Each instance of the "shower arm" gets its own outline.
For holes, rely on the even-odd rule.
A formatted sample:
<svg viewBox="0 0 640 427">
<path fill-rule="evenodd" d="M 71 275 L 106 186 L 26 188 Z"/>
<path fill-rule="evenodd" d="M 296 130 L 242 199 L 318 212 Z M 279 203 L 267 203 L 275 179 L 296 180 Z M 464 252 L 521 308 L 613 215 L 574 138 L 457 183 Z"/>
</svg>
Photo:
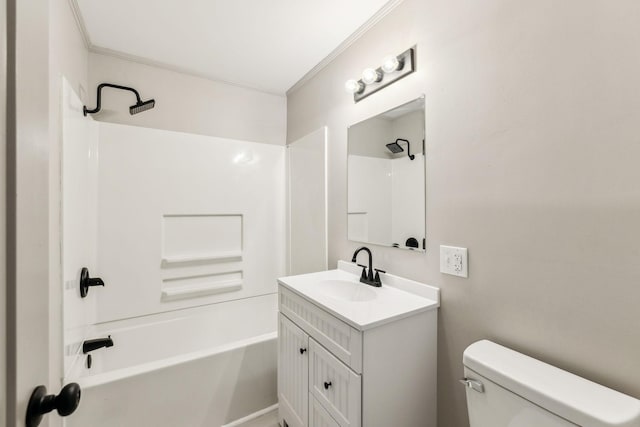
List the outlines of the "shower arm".
<svg viewBox="0 0 640 427">
<path fill-rule="evenodd" d="M 406 142 L 407 144 L 407 151 L 408 157 L 412 160 L 416 157 L 410 153 L 410 145 L 409 141 L 405 139 L 400 139 L 400 138 L 396 140 L 396 143 L 401 142 Z"/>
<path fill-rule="evenodd" d="M 137 99 L 137 104 L 143 103 L 138 91 L 133 88 L 114 84 L 108 83 L 100 83 L 97 88 L 97 105 L 95 109 L 90 110 L 85 106 L 83 106 L 83 113 L 85 117 L 88 114 L 94 114 L 99 112 L 101 108 L 101 92 L 104 87 L 108 87 L 117 89 L 130 91 L 134 93 Z"/>
</svg>

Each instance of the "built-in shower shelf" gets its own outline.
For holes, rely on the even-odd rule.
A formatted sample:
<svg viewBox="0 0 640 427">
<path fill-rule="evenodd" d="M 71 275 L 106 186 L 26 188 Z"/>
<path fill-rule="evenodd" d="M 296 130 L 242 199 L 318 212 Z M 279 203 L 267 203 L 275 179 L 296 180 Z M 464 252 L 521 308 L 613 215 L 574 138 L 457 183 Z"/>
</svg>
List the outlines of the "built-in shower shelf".
<svg viewBox="0 0 640 427">
<path fill-rule="evenodd" d="M 241 289 L 243 284 L 243 280 L 239 279 L 220 282 L 174 287 L 170 287 L 162 289 L 162 301 L 204 296 L 237 291 Z"/>
<path fill-rule="evenodd" d="M 162 265 L 165 266 L 177 264 L 198 263 L 214 263 L 221 262 L 242 261 L 242 251 L 230 251 L 228 252 L 220 252 L 207 254 L 189 255 L 185 255 L 167 256 L 162 258 Z"/>
</svg>

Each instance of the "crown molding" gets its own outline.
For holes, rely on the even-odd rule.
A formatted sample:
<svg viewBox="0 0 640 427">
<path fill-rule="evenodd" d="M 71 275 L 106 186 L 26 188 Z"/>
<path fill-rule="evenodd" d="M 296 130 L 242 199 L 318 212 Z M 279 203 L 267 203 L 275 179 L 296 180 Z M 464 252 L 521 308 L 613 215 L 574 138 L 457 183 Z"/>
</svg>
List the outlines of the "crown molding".
<svg viewBox="0 0 640 427">
<path fill-rule="evenodd" d="M 68 0 L 69 5 L 71 9 L 77 27 L 80 33 L 84 43 L 85 47 L 89 50 L 93 47 L 81 13 L 78 4 L 76 0 Z"/>
<path fill-rule="evenodd" d="M 150 59 L 136 55 L 128 54 L 115 50 L 93 45 L 89 48 L 89 52 L 101 55 L 115 58 L 148 66 L 204 79 L 217 83 L 233 86 L 240 88 L 275 96 L 284 97 L 285 94 L 269 90 L 264 88 L 251 86 L 236 82 L 222 79 L 212 74 L 194 71 L 188 68 Z"/>
<path fill-rule="evenodd" d="M 369 19 L 321 61 L 309 71 L 290 88 L 286 91 L 286 95 L 289 96 L 309 81 L 316 75 L 331 63 L 342 53 L 365 34 L 366 32 L 374 26 L 404 1 L 402 0 L 392 0 L 387 3 L 374 15 Z"/>
</svg>

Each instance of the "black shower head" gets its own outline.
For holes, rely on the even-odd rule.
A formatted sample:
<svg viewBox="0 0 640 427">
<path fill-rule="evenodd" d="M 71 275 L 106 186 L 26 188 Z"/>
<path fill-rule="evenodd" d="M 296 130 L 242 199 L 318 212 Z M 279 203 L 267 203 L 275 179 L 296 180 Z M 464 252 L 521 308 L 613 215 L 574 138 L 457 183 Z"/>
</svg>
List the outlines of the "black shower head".
<svg viewBox="0 0 640 427">
<path fill-rule="evenodd" d="M 155 101 L 156 100 L 152 99 L 147 101 L 142 102 L 138 102 L 134 105 L 130 106 L 130 114 L 133 115 L 146 111 L 155 107 Z"/>
<path fill-rule="evenodd" d="M 393 153 L 396 154 L 404 151 L 404 149 L 397 143 L 399 142 L 391 142 L 393 143 L 386 144 L 387 149 Z"/>
<path fill-rule="evenodd" d="M 406 142 L 407 144 L 407 150 L 408 156 L 410 160 L 414 160 L 415 156 L 410 153 L 410 144 L 408 140 L 399 138 L 394 142 L 387 144 L 386 145 L 387 149 L 393 153 L 394 154 L 400 153 L 404 151 L 404 149 L 400 146 L 399 142 Z"/>
<path fill-rule="evenodd" d="M 133 115 L 154 108 L 155 104 L 155 100 L 153 99 L 143 102 L 137 90 L 133 88 L 109 83 L 101 83 L 97 89 L 97 94 L 96 98 L 97 102 L 97 106 L 93 109 L 89 109 L 85 106 L 83 106 L 83 112 L 84 116 L 97 113 L 101 110 L 101 99 L 102 89 L 106 87 L 122 90 L 131 91 L 136 97 L 136 104 L 130 107 L 130 114 Z"/>
</svg>

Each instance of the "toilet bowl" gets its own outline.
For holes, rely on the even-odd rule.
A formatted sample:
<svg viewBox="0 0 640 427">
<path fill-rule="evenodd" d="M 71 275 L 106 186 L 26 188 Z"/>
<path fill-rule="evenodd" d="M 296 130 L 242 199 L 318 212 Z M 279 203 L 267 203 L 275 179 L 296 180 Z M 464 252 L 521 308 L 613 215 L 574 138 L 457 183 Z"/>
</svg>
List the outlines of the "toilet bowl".
<svg viewBox="0 0 640 427">
<path fill-rule="evenodd" d="M 465 350 L 463 358 L 465 377 L 461 382 L 465 385 L 470 427 L 640 427 L 640 400 L 605 387 L 484 339 L 471 345 Z"/>
</svg>

